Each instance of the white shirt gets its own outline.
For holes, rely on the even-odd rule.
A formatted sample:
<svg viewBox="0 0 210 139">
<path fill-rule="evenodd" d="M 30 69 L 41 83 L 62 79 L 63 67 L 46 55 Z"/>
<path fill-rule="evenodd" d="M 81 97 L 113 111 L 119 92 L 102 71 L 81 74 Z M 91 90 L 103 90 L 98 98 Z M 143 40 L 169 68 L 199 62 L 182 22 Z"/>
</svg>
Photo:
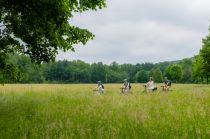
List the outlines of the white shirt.
<svg viewBox="0 0 210 139">
<path fill-rule="evenodd" d="M 98 90 L 101 94 L 104 90 L 101 84 L 98 86 Z"/>
<path fill-rule="evenodd" d="M 149 81 L 147 84 L 147 89 L 151 90 L 155 88 L 155 86 L 154 81 Z"/>
</svg>

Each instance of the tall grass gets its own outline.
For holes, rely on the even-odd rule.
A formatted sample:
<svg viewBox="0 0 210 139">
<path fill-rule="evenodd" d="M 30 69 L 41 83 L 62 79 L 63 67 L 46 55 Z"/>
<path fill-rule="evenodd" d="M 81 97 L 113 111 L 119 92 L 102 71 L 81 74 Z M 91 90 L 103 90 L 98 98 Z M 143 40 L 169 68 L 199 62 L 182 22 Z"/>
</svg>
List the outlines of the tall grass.
<svg viewBox="0 0 210 139">
<path fill-rule="evenodd" d="M 92 92 L 93 85 L 89 84 L 71 85 L 50 85 L 46 84 L 38 85 L 6 85 L 0 87 L 0 138 L 6 139 L 9 138 L 16 139 L 21 138 L 50 138 L 59 138 L 63 139 L 70 138 L 92 138 L 96 139 L 115 138 L 132 138 L 130 139 L 148 138 L 210 138 L 210 86 L 206 85 L 174 85 L 171 92 L 166 93 L 159 91 L 152 93 L 143 93 L 143 86 L 138 84 L 133 84 L 133 94 L 120 94 L 120 84 L 109 84 L 105 85 L 105 94 L 100 95 Z"/>
</svg>

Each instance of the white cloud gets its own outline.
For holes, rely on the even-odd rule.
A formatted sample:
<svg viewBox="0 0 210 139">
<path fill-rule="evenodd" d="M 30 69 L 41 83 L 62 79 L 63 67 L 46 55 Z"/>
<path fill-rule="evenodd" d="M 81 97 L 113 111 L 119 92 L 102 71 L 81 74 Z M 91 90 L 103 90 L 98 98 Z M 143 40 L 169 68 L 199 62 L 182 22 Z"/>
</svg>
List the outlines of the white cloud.
<svg viewBox="0 0 210 139">
<path fill-rule="evenodd" d="M 89 12 L 80 15 L 76 15 L 71 22 L 76 25 L 90 30 L 96 35 L 95 39 L 91 41 L 85 46 L 76 45 L 76 52 L 60 53 L 57 59 L 80 59 L 89 62 L 97 62 L 101 61 L 105 63 L 111 63 L 112 61 L 116 61 L 120 63 L 130 63 L 153 62 L 157 62 L 169 60 L 175 60 L 193 56 L 198 52 L 202 45 L 201 40 L 208 32 L 208 27 L 210 16 L 210 10 L 208 7 L 210 1 L 204 0 L 179 0 L 175 1 L 163 0 L 133 0 L 132 2 L 128 0 L 107 0 L 108 8 L 95 12 Z"/>
</svg>

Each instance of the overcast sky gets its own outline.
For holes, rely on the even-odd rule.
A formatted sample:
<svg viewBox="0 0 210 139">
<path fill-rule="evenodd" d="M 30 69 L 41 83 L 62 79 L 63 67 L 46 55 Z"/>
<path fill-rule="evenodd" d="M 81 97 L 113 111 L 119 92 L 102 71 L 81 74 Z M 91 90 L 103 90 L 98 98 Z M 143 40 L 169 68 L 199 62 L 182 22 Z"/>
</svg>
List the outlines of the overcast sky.
<svg viewBox="0 0 210 139">
<path fill-rule="evenodd" d="M 68 60 L 72 60 L 79 59 L 89 63 L 98 62 L 109 64 L 114 61 L 121 63 L 130 63 L 134 64 L 136 63 L 151 62 L 155 63 L 158 62 L 176 60 L 182 59 L 187 57 L 191 57 L 198 53 L 202 45 L 202 40 L 208 33 L 208 28 L 210 24 L 210 0 L 107 0 L 107 7 L 101 10 L 88 12 L 75 15 L 71 22 L 72 23 L 82 28 L 86 28 L 96 35 L 95 39 L 88 42 L 86 46 L 78 45 L 75 46 L 76 52 L 60 52 L 57 58 L 59 60 L 67 59 Z"/>
</svg>

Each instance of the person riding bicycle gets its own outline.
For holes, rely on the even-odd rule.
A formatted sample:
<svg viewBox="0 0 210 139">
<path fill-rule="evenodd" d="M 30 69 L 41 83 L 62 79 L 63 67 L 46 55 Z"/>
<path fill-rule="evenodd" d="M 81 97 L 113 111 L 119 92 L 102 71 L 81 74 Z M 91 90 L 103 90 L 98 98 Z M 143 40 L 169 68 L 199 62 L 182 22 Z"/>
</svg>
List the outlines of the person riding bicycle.
<svg viewBox="0 0 210 139">
<path fill-rule="evenodd" d="M 131 90 L 131 86 L 130 81 L 129 83 L 127 79 L 122 80 L 124 81 L 124 82 L 121 88 L 122 89 L 122 93 L 128 92 L 128 94 Z"/>
<path fill-rule="evenodd" d="M 157 90 L 157 87 L 156 87 L 152 77 L 150 77 L 150 78 L 146 85 L 145 86 L 148 92 L 151 92 Z"/>
<path fill-rule="evenodd" d="M 104 86 L 100 80 L 99 82 L 98 80 L 97 85 L 93 91 L 98 91 L 98 93 L 104 93 Z"/>
<path fill-rule="evenodd" d="M 164 83 L 163 81 L 164 86 L 163 84 L 162 89 L 164 91 L 168 91 L 170 89 L 171 85 L 171 81 L 167 79 L 169 78 L 165 77 L 164 78 Z"/>
</svg>

